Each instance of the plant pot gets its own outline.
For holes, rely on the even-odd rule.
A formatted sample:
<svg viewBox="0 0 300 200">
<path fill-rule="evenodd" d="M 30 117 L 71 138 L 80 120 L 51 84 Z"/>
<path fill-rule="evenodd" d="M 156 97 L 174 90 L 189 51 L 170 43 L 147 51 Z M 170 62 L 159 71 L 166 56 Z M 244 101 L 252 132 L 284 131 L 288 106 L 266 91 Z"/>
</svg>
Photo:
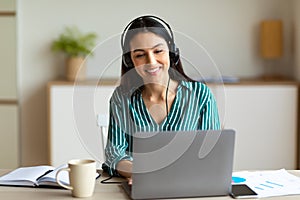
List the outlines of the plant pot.
<svg viewBox="0 0 300 200">
<path fill-rule="evenodd" d="M 85 58 L 83 57 L 68 57 L 66 60 L 66 79 L 69 81 L 82 81 L 86 79 L 86 67 Z"/>
</svg>

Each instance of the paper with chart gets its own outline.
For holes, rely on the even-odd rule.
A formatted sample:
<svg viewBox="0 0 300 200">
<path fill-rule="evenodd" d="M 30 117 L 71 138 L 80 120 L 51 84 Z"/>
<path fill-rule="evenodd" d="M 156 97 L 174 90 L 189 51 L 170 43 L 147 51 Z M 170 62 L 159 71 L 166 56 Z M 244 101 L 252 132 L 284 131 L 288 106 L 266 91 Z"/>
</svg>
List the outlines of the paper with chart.
<svg viewBox="0 0 300 200">
<path fill-rule="evenodd" d="M 280 170 L 270 171 L 248 171 L 234 172 L 232 178 L 233 184 L 246 184 L 258 194 L 258 197 L 285 196 L 286 195 L 300 195 L 300 178 L 296 176 L 291 174 L 284 169 Z"/>
</svg>

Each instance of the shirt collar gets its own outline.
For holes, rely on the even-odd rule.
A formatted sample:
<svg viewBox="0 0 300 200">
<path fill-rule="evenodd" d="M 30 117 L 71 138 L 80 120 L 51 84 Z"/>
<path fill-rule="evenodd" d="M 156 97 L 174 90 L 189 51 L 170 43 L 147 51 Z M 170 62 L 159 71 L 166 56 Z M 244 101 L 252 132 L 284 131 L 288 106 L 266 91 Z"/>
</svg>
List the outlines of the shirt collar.
<svg viewBox="0 0 300 200">
<path fill-rule="evenodd" d="M 182 80 L 180 82 L 179 80 L 178 90 L 182 88 L 184 88 L 190 91 L 192 91 L 191 82 Z"/>
<path fill-rule="evenodd" d="M 192 91 L 191 82 L 182 80 L 178 82 L 180 83 L 179 84 L 177 89 L 180 90 L 183 88 L 188 90 L 191 91 Z M 139 87 L 137 87 L 130 89 L 129 94 L 132 95 L 141 94 L 142 90 L 142 88 L 143 86 Z"/>
</svg>

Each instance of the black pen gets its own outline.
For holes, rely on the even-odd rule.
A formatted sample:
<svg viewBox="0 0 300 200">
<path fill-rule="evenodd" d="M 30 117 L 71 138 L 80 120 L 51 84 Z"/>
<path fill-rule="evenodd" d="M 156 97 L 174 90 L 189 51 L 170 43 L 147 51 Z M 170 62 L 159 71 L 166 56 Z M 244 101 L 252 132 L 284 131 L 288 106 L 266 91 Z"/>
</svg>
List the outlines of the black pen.
<svg viewBox="0 0 300 200">
<path fill-rule="evenodd" d="M 41 178 L 53 171 L 54 170 L 49 170 L 47 171 L 36 179 L 37 182 L 40 178 Z"/>
</svg>

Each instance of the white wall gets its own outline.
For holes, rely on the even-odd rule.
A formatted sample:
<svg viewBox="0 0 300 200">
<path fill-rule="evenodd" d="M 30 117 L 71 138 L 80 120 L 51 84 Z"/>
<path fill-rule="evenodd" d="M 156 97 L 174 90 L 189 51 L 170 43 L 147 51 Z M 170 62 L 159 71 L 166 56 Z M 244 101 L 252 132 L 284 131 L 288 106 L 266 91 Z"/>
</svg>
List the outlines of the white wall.
<svg viewBox="0 0 300 200">
<path fill-rule="evenodd" d="M 18 17 L 18 50 L 19 88 L 21 99 L 22 164 L 27 165 L 47 163 L 47 145 L 46 82 L 63 76 L 63 57 L 50 51 L 51 43 L 63 29 L 64 25 L 77 25 L 82 31 L 96 31 L 100 37 L 100 43 L 96 51 L 95 57 L 91 58 L 89 62 L 88 74 L 89 78 L 99 78 L 103 70 L 112 59 L 116 59 L 105 74 L 106 77 L 119 77 L 120 64 L 118 59 L 120 55 L 120 48 L 119 35 L 128 22 L 137 16 L 145 14 L 154 14 L 160 16 L 168 22 L 176 33 L 176 40 L 183 56 L 192 60 L 199 57 L 198 53 L 194 56 L 189 42 L 194 43 L 187 39 L 188 36 L 204 47 L 209 53 L 223 75 L 228 75 L 244 77 L 250 77 L 262 74 L 264 64 L 258 53 L 258 27 L 260 20 L 268 18 L 280 18 L 284 21 L 285 35 L 285 56 L 279 63 L 278 69 L 285 74 L 293 74 L 291 55 L 290 25 L 291 17 L 291 0 L 186 0 L 160 0 L 144 1 L 138 0 L 124 1 L 112 0 L 108 1 L 100 0 L 19 0 L 17 9 Z M 200 61 L 195 61 L 195 65 L 199 66 L 204 65 L 210 67 L 211 63 L 207 56 Z M 186 69 L 189 74 L 193 74 L 193 68 Z M 209 69 L 205 75 L 215 75 Z M 100 52 L 106 55 L 101 57 Z"/>
</svg>

